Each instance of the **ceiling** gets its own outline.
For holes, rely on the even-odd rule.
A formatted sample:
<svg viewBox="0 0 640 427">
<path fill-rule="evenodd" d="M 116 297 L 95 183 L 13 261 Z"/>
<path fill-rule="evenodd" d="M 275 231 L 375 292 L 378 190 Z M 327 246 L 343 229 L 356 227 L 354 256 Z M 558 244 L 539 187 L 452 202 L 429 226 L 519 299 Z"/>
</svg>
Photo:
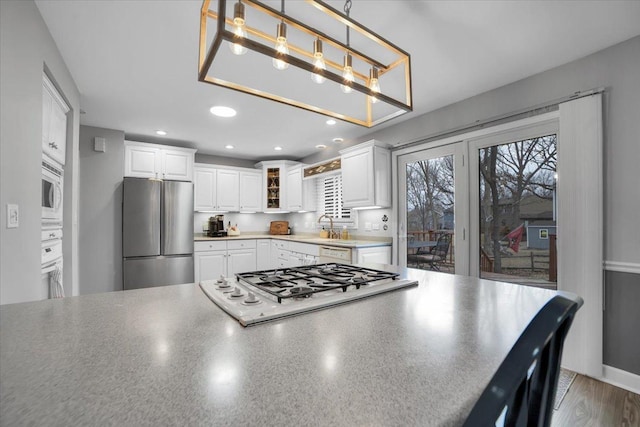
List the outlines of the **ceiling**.
<svg viewBox="0 0 640 427">
<path fill-rule="evenodd" d="M 335 126 L 327 126 L 325 116 L 197 81 L 200 1 L 180 0 L 148 1 L 36 0 L 37 5 L 81 93 L 81 124 L 123 130 L 129 138 L 159 141 L 156 130 L 166 130 L 166 140 L 198 148 L 201 153 L 248 159 L 288 158 L 297 159 L 316 153 L 318 144 L 332 145 L 334 137 L 342 137 L 347 142 L 377 130 L 585 56 L 640 34 L 640 1 L 411 1 L 353 0 L 351 17 L 411 54 L 414 108 L 412 112 L 371 129 L 339 121 Z M 208 111 L 212 105 L 226 105 L 238 110 L 237 116 L 227 119 L 215 117 Z M 300 7 L 301 0 L 288 0 L 287 13 Z M 336 9 L 343 10 L 344 1 L 327 1 Z M 278 9 L 280 2 L 265 1 Z M 227 144 L 234 145 L 234 150 L 224 149 Z M 281 146 L 283 151 L 275 152 L 274 146 Z"/>
</svg>

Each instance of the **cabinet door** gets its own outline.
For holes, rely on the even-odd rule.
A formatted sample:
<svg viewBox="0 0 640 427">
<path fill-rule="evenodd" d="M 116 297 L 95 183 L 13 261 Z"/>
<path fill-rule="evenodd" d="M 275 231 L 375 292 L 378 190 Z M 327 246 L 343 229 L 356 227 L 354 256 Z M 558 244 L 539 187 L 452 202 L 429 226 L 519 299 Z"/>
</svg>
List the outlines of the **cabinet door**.
<svg viewBox="0 0 640 427">
<path fill-rule="evenodd" d="M 232 277 L 237 273 L 256 271 L 256 249 L 247 249 L 245 250 L 236 250 L 228 251 L 227 260 L 227 271 L 229 277 Z"/>
<path fill-rule="evenodd" d="M 213 251 L 209 252 L 196 252 L 194 255 L 194 264 L 195 270 L 194 278 L 196 284 L 203 280 L 210 280 L 217 279 L 222 275 L 226 276 L 226 259 L 227 261 L 226 251 Z"/>
<path fill-rule="evenodd" d="M 370 206 L 374 205 L 374 182 L 373 159 L 373 152 L 371 148 L 367 148 L 360 150 L 348 153 L 341 157 L 341 166 L 343 186 L 343 203 L 345 207 L 357 207 Z"/>
<path fill-rule="evenodd" d="M 284 210 L 287 207 L 284 199 L 284 182 L 283 167 L 271 167 L 266 167 L 263 171 L 263 182 L 265 186 L 263 193 L 265 196 L 263 208 L 264 212 L 271 212 Z"/>
<path fill-rule="evenodd" d="M 49 132 L 49 147 L 51 147 L 50 154 L 53 159 L 64 165 L 66 153 L 66 136 L 67 118 L 64 110 L 55 99 L 53 99 L 51 105 Z"/>
<path fill-rule="evenodd" d="M 157 174 L 160 168 L 159 166 L 160 160 L 159 161 L 160 154 L 158 149 L 150 147 L 128 145 L 130 146 L 125 146 L 125 169 L 124 175 L 125 177 L 158 178 Z"/>
<path fill-rule="evenodd" d="M 42 115 L 43 113 L 42 122 L 42 148 L 43 152 L 50 155 L 50 151 L 51 147 L 49 145 L 50 141 L 49 137 L 50 129 L 51 107 L 53 100 L 52 96 L 44 84 L 43 83 L 42 94 Z"/>
<path fill-rule="evenodd" d="M 271 250 L 271 241 L 268 239 L 264 239 L 260 240 L 257 240 L 257 261 L 256 270 L 265 270 L 273 268 L 273 264 L 271 260 L 270 254 Z"/>
<path fill-rule="evenodd" d="M 188 181 L 192 181 L 193 177 L 193 165 L 194 157 L 193 153 L 167 149 L 162 149 L 162 179 Z"/>
<path fill-rule="evenodd" d="M 368 263 L 375 263 L 390 264 L 391 252 L 389 247 L 378 247 L 374 248 L 362 248 L 357 250 L 356 261 L 357 264 Z"/>
<path fill-rule="evenodd" d="M 231 211 L 239 211 L 239 172 L 235 170 L 225 170 L 221 169 L 217 170 L 216 195 L 216 205 L 218 210 Z"/>
<path fill-rule="evenodd" d="M 286 182 L 287 198 L 286 196 L 287 204 L 287 210 L 296 211 L 302 210 L 302 171 L 301 167 L 295 167 L 287 171 L 287 178 Z"/>
<path fill-rule="evenodd" d="M 216 177 L 216 170 L 212 169 L 204 169 L 196 168 L 194 172 L 194 211 L 210 211 L 215 210 L 215 199 Z"/>
<path fill-rule="evenodd" d="M 239 205 L 240 211 L 250 211 L 257 212 L 262 210 L 262 174 L 259 172 L 246 172 L 242 171 L 240 174 L 240 192 L 239 196 L 240 200 Z"/>
</svg>

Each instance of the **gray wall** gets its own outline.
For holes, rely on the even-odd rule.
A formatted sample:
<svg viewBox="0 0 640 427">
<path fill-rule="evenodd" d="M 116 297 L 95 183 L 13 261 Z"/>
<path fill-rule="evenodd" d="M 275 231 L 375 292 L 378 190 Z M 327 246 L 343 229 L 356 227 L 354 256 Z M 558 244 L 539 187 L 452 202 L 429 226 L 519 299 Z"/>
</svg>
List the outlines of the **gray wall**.
<svg viewBox="0 0 640 427">
<path fill-rule="evenodd" d="M 195 163 L 202 163 L 228 166 L 250 168 L 254 168 L 254 165 L 259 161 L 255 160 L 238 159 L 236 158 L 218 156 L 205 154 L 196 153 L 195 158 Z"/>
<path fill-rule="evenodd" d="M 31 1 L 4 1 L 0 2 L 0 179 L 0 304 L 46 299 L 49 291 L 41 286 L 40 264 L 41 228 L 41 183 L 42 87 L 42 73 L 46 66 L 53 81 L 70 106 L 72 111 L 68 114 L 67 161 L 65 168 L 65 186 L 64 227 L 65 239 L 64 282 L 67 295 L 72 293 L 72 272 L 71 244 L 76 232 L 73 226 L 70 189 L 73 184 L 74 160 L 73 152 L 78 140 L 79 106 L 79 92 L 35 4 Z M 20 226 L 16 229 L 6 229 L 6 206 L 9 202 L 18 204 L 20 212 Z"/>
<path fill-rule="evenodd" d="M 637 166 L 640 162 L 640 85 L 637 80 L 640 73 L 640 36 L 634 38 L 581 59 L 462 101 L 367 135 L 350 144 L 376 139 L 393 145 L 417 141 L 457 128 L 545 103 L 574 93 L 604 86 L 607 90 L 604 98 L 604 147 L 605 259 L 621 262 L 640 263 L 640 229 L 637 225 L 637 213 L 640 209 L 640 177 Z M 336 155 L 335 151 L 307 156 L 302 161 L 310 164 Z"/>
<path fill-rule="evenodd" d="M 638 331 L 640 327 L 640 311 L 637 306 L 640 301 L 640 278 L 638 274 L 608 271 L 605 276 L 604 346 L 603 362 L 607 365 L 640 375 L 640 341 L 638 337 Z"/>
<path fill-rule="evenodd" d="M 79 243 L 79 270 L 80 294 L 84 294 L 122 290 L 122 187 L 124 164 L 124 132 L 120 131 L 80 125 L 79 157 L 81 166 L 80 170 Z M 94 151 L 94 137 L 106 138 L 106 153 Z"/>
<path fill-rule="evenodd" d="M 393 145 L 418 141 L 461 127 L 549 102 L 579 91 L 602 87 L 606 88 L 604 99 L 604 199 L 605 221 L 604 229 L 605 249 L 605 260 L 633 264 L 640 268 L 640 229 L 636 218 L 640 210 L 640 174 L 638 169 L 640 155 L 640 37 L 636 37 L 581 59 L 462 101 L 367 135 L 351 144 L 377 139 Z M 604 332 L 604 362 L 611 366 L 639 374 L 640 350 L 635 337 L 640 329 L 639 311 L 637 305 L 640 300 L 640 274 L 607 272 L 605 325 Z M 330 152 L 310 156 L 302 160 L 306 163 L 314 163 L 337 154 Z"/>
</svg>

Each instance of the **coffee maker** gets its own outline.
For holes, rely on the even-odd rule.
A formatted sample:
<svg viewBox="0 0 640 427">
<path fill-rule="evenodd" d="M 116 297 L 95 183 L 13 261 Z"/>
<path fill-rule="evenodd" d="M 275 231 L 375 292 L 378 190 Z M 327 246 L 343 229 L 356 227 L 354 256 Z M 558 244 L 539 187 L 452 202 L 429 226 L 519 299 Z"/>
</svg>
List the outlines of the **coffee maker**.
<svg viewBox="0 0 640 427">
<path fill-rule="evenodd" d="M 223 237 L 227 236 L 227 232 L 224 229 L 224 215 L 216 215 L 209 218 L 209 228 L 207 234 L 208 237 Z"/>
</svg>

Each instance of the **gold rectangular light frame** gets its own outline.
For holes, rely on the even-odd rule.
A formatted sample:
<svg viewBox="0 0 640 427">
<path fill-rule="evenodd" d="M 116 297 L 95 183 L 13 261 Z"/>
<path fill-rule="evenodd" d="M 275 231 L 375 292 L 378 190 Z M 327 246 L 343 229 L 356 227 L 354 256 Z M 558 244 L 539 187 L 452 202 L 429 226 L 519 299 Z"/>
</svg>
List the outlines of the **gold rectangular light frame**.
<svg viewBox="0 0 640 427">
<path fill-rule="evenodd" d="M 199 81 L 228 88 L 311 111 L 366 127 L 371 127 L 404 114 L 412 110 L 411 67 L 410 55 L 406 52 L 367 28 L 320 0 L 306 0 L 320 11 L 368 38 L 379 46 L 393 53 L 398 59 L 389 64 L 385 64 L 342 42 L 256 0 L 242 0 L 243 3 L 296 29 L 317 38 L 330 45 L 378 69 L 381 76 L 398 67 L 404 67 L 404 100 L 399 100 L 381 93 L 374 92 L 366 86 L 355 81 L 350 84 L 352 89 L 367 95 L 364 107 L 366 119 L 362 119 L 249 87 L 209 75 L 213 61 L 223 41 L 241 45 L 248 49 L 273 58 L 281 59 L 294 66 L 312 73 L 318 74 L 329 80 L 340 84 L 344 83 L 342 75 L 337 73 L 343 69 L 341 64 L 326 59 L 327 70 L 315 69 L 312 62 L 313 52 L 289 44 L 289 49 L 310 60 L 308 62 L 295 56 L 278 54 L 274 48 L 275 38 L 257 29 L 245 26 L 246 32 L 255 38 L 234 38 L 234 34 L 225 27 L 234 23 L 226 14 L 228 0 L 218 0 L 218 12 L 208 9 L 212 0 L 204 0 L 201 11 L 198 78 Z M 370 97 L 374 97 L 378 100 L 397 108 L 396 112 L 374 120 Z M 210 20 L 215 22 L 216 34 L 209 46 L 207 46 L 207 27 Z M 354 69 L 355 78 L 367 81 L 368 76 Z M 253 39 L 262 40 L 270 44 L 263 44 Z"/>
</svg>

